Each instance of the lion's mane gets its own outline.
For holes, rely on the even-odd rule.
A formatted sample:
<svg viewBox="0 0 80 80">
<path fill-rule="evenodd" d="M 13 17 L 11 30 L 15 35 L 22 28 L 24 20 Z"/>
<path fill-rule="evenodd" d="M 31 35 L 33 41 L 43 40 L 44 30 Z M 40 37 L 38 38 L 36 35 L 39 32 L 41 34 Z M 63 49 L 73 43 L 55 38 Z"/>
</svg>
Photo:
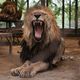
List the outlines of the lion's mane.
<svg viewBox="0 0 80 80">
<path fill-rule="evenodd" d="M 47 29 L 45 30 L 46 36 L 46 38 L 44 39 L 46 39 L 44 43 L 43 44 L 44 46 L 50 42 L 54 41 L 52 40 L 60 41 L 60 36 L 61 38 L 60 33 L 60 31 L 57 25 L 54 14 L 53 13 L 49 8 L 45 7 L 37 6 L 39 7 L 33 7 L 29 9 L 26 13 L 24 17 L 24 26 L 23 35 L 23 39 L 28 43 L 29 47 L 32 47 L 32 39 L 33 37 L 32 32 L 32 28 L 30 24 L 31 18 L 32 13 L 36 11 L 36 10 L 42 12 L 46 14 L 46 16 L 43 16 L 45 19 L 47 25 Z"/>
</svg>

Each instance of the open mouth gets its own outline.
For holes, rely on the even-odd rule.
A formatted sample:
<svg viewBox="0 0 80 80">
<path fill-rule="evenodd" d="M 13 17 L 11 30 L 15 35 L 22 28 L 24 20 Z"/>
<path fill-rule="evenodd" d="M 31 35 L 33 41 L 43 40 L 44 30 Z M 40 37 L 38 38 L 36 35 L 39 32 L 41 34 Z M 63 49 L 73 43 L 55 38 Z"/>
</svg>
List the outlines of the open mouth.
<svg viewBox="0 0 80 80">
<path fill-rule="evenodd" d="M 44 22 L 40 20 L 33 20 L 32 22 L 33 32 L 34 38 L 39 41 L 39 39 L 40 41 L 43 35 L 44 26 Z"/>
</svg>

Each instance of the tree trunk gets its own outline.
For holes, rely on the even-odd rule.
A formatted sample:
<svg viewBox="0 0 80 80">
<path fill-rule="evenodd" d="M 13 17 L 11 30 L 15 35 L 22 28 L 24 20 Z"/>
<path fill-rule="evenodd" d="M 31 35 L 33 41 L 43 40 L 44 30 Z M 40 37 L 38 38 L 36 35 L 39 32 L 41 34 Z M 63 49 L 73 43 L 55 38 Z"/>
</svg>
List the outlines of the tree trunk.
<svg viewBox="0 0 80 80">
<path fill-rule="evenodd" d="M 45 4 L 46 0 L 41 0 L 41 5 L 44 6 L 45 6 Z"/>
</svg>

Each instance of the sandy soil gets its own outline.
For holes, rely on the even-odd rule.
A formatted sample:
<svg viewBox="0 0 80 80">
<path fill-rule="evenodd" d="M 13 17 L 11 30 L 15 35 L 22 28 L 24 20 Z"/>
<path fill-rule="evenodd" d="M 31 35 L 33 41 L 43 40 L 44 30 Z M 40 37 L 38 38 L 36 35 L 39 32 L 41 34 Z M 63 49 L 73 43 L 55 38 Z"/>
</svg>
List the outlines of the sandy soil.
<svg viewBox="0 0 80 80">
<path fill-rule="evenodd" d="M 55 67 L 51 70 L 37 74 L 35 77 L 31 78 L 22 78 L 11 76 L 10 71 L 10 69 L 14 68 L 20 65 L 21 64 L 20 61 L 19 57 L 19 53 L 16 52 L 19 50 L 20 50 L 20 46 L 13 46 L 13 54 L 11 55 L 9 55 L 8 50 L 8 46 L 2 47 L 1 45 L 0 50 L 0 80 L 80 80 L 80 46 L 78 44 L 78 39 L 75 39 L 71 38 L 69 39 L 65 39 L 65 44 L 66 48 L 65 52 L 65 56 L 70 56 L 70 57 L 59 63 L 57 67 Z"/>
</svg>

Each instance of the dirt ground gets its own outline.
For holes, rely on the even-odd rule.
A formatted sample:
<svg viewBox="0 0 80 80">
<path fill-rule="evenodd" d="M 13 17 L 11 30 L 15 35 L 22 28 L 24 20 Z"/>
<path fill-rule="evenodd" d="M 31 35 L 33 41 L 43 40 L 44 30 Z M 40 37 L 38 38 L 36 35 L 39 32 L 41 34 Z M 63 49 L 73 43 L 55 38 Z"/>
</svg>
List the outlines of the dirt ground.
<svg viewBox="0 0 80 80">
<path fill-rule="evenodd" d="M 11 55 L 9 55 L 8 50 L 8 46 L 0 46 L 0 80 L 80 80 L 80 45 L 79 47 L 78 42 L 79 38 L 65 38 L 65 46 L 66 48 L 65 53 L 64 55 L 69 58 L 67 58 L 58 64 L 56 68 L 55 66 L 52 70 L 48 70 L 48 71 L 37 74 L 35 77 L 31 78 L 20 78 L 17 76 L 18 77 L 11 76 L 10 71 L 10 69 L 14 68 L 20 65 L 21 64 L 20 61 L 19 57 L 19 53 L 16 52 L 20 50 L 20 46 L 13 46 L 13 54 Z"/>
</svg>

